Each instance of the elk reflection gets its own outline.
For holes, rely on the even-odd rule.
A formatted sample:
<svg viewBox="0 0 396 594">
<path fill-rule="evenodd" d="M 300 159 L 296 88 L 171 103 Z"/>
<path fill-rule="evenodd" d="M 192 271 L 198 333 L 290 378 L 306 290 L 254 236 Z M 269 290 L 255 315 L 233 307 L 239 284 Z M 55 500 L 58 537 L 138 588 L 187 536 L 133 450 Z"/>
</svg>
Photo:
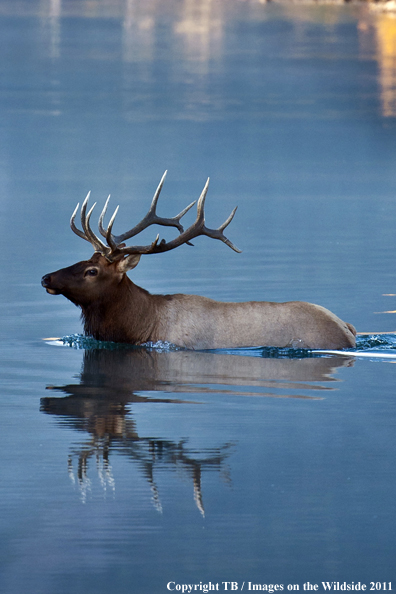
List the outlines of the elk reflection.
<svg viewBox="0 0 396 594">
<path fill-rule="evenodd" d="M 183 440 L 176 442 L 170 440 L 139 437 L 135 430 L 133 420 L 122 419 L 123 432 L 118 424 L 119 418 L 116 419 L 117 425 L 116 432 L 112 432 L 114 418 L 101 419 L 101 432 L 109 419 L 111 424 L 102 435 L 97 435 L 91 427 L 91 439 L 70 452 L 68 463 L 69 476 L 73 483 L 77 482 L 79 487 L 82 499 L 85 502 L 91 482 L 88 476 L 88 463 L 91 458 L 95 459 L 98 477 L 104 491 L 115 492 L 115 483 L 109 458 L 111 451 L 125 455 L 136 464 L 151 488 L 153 504 L 158 511 L 163 511 L 158 488 L 154 476 L 155 471 L 166 470 L 182 470 L 184 475 L 191 479 L 193 486 L 195 503 L 203 516 L 204 510 L 201 488 L 201 476 L 204 471 L 211 470 L 218 471 L 227 476 L 224 464 L 231 444 L 226 444 L 218 448 L 202 450 L 197 455 L 196 451 L 188 447 L 188 443 Z M 46 399 L 48 404 L 51 399 Z M 77 465 L 75 470 L 75 460 Z"/>
<path fill-rule="evenodd" d="M 131 412 L 134 403 L 191 404 L 192 400 L 167 398 L 165 394 L 209 394 L 228 393 L 236 396 L 245 395 L 319 399 L 316 395 L 303 394 L 299 392 L 332 390 L 334 368 L 351 364 L 346 356 L 327 358 L 283 359 L 188 351 L 161 352 L 138 349 L 116 350 L 94 349 L 84 351 L 83 366 L 79 383 L 62 386 L 48 386 L 49 389 L 65 393 L 65 397 L 47 397 L 41 399 L 41 411 L 61 417 L 62 424 L 89 435 L 89 440 L 72 449 L 68 461 L 69 475 L 78 485 L 84 502 L 90 487 L 88 469 L 90 461 L 96 460 L 96 469 L 103 489 L 113 492 L 114 482 L 109 455 L 114 452 L 126 456 L 135 463 L 151 487 L 154 505 L 158 510 L 162 509 L 155 473 L 159 471 L 181 470 L 192 481 L 195 501 L 200 512 L 204 514 L 201 479 L 203 473 L 212 470 L 228 478 L 226 460 L 230 453 L 231 443 L 200 449 L 189 447 L 188 440 L 174 441 L 167 439 L 140 436 Z M 159 398 L 144 393 L 160 392 Z"/>
</svg>

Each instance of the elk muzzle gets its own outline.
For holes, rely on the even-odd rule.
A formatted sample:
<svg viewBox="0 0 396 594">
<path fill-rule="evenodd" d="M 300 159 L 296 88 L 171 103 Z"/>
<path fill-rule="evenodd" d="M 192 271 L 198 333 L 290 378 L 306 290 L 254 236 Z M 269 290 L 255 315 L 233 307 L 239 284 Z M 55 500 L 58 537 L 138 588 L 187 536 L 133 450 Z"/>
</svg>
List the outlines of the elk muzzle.
<svg viewBox="0 0 396 594">
<path fill-rule="evenodd" d="M 48 294 L 56 295 L 60 294 L 60 291 L 51 287 L 52 282 L 51 281 L 51 274 L 47 274 L 42 277 L 41 283 L 42 285 L 46 290 Z"/>
</svg>

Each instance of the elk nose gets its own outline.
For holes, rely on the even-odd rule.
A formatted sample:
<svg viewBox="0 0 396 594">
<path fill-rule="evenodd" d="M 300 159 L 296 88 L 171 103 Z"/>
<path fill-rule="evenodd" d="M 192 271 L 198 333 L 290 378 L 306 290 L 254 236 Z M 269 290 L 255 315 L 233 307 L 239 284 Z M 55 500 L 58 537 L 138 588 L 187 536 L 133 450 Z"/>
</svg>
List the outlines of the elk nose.
<svg viewBox="0 0 396 594">
<path fill-rule="evenodd" d="M 46 288 L 50 283 L 51 279 L 51 275 L 49 274 L 47 274 L 43 276 L 41 282 L 42 286 Z"/>
</svg>

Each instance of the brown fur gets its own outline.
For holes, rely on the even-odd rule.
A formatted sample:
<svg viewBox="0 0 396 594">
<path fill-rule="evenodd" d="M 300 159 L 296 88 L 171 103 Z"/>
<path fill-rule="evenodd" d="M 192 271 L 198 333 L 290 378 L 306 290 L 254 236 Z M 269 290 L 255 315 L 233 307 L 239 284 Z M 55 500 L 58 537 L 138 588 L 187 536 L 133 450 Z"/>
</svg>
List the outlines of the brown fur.
<svg viewBox="0 0 396 594">
<path fill-rule="evenodd" d="M 328 310 L 320 306 L 304 302 L 271 303 L 267 302 L 224 303 L 194 295 L 152 295 L 132 282 L 126 275 L 127 270 L 134 268 L 139 261 L 139 256 L 130 256 L 116 262 L 108 262 L 100 253 L 95 253 L 90 260 L 82 262 L 43 277 L 42 284 L 50 294 L 62 294 L 81 308 L 85 334 L 101 340 L 138 344 L 149 342 L 165 341 L 191 349 L 207 349 L 264 346 L 323 349 L 338 349 L 355 347 L 356 332 L 353 326 L 344 322 Z"/>
</svg>

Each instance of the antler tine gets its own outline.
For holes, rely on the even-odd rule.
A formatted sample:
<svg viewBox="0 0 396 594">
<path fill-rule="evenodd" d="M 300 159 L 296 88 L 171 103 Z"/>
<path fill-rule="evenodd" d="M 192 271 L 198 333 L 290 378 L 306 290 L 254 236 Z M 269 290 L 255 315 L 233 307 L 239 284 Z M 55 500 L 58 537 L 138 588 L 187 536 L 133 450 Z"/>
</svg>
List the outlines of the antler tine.
<svg viewBox="0 0 396 594">
<path fill-rule="evenodd" d="M 104 228 L 103 223 L 104 217 L 107 211 L 108 204 L 110 199 L 110 194 L 106 201 L 103 209 L 99 218 L 99 230 L 102 236 L 105 237 L 108 244 L 111 250 L 111 252 L 115 252 L 117 249 L 117 245 L 116 238 L 113 237 L 112 233 L 112 229 L 114 221 L 119 209 L 119 206 L 117 206 L 109 222 L 107 229 Z"/>
<path fill-rule="evenodd" d="M 161 191 L 166 177 L 167 171 L 165 171 L 163 175 L 157 188 L 153 198 L 148 212 L 138 224 L 134 227 L 128 231 L 118 236 L 112 236 L 114 243 L 119 244 L 132 237 L 138 234 L 146 228 L 152 224 L 157 222 L 156 208 L 159 197 Z"/>
<path fill-rule="evenodd" d="M 110 248 L 104 245 L 101 241 L 93 232 L 89 224 L 90 218 L 95 207 L 96 203 L 92 206 L 88 213 L 86 212 L 89 198 L 90 196 L 90 191 L 82 204 L 81 213 L 81 223 L 84 233 L 85 237 L 92 245 L 96 249 L 94 250 L 101 253 L 106 256 L 110 250 Z"/>
<path fill-rule="evenodd" d="M 106 240 L 112 251 L 115 251 L 117 248 L 117 244 L 113 241 L 112 230 L 113 224 L 119 209 L 119 206 L 117 206 L 109 222 L 109 223 L 106 234 Z"/>
<path fill-rule="evenodd" d="M 198 200 L 197 207 L 197 218 L 193 226 L 200 226 L 204 227 L 205 218 L 204 213 L 204 206 L 209 184 L 210 179 L 209 176 Z"/>
<path fill-rule="evenodd" d="M 186 234 L 191 230 L 192 235 L 188 238 L 191 239 L 200 235 L 205 235 L 211 238 L 220 240 L 226 244 L 229 247 L 238 253 L 242 253 L 223 233 L 224 229 L 229 225 L 233 218 L 238 207 L 235 208 L 223 224 L 217 229 L 210 229 L 205 226 L 204 206 L 209 184 L 210 178 L 208 178 L 198 201 L 197 210 L 197 218 L 195 222 L 186 232 Z"/>
<path fill-rule="evenodd" d="M 167 174 L 167 170 L 166 169 L 162 177 L 154 195 L 150 207 L 148 215 L 152 214 L 156 215 L 156 208 L 160 194 Z"/>
<path fill-rule="evenodd" d="M 107 231 L 103 226 L 104 217 L 106 213 L 110 198 L 110 194 L 106 201 L 99 218 L 99 222 L 98 224 L 99 230 L 102 236 L 106 238 L 107 232 Z"/>
<path fill-rule="evenodd" d="M 205 220 L 204 215 L 204 205 L 209 184 L 210 178 L 208 178 L 204 188 L 199 199 L 197 208 L 198 212 L 198 215 L 196 223 L 199 221 L 202 226 L 200 234 L 205 235 L 211 238 L 220 240 L 224 242 L 225 244 L 238 253 L 242 253 L 229 239 L 224 236 L 223 232 L 226 227 L 230 224 L 236 212 L 237 208 L 236 206 L 223 224 L 217 229 L 211 229 L 207 228 L 204 224 Z"/>
<path fill-rule="evenodd" d="M 242 251 L 234 245 L 229 239 L 224 236 L 223 232 L 226 227 L 230 224 L 237 210 L 237 207 L 235 207 L 227 219 L 218 229 L 214 230 L 209 229 L 204 226 L 205 231 L 205 235 L 215 239 L 218 239 L 222 241 L 229 247 L 239 254 Z"/>
<path fill-rule="evenodd" d="M 174 217 L 170 218 L 164 218 L 156 216 L 156 208 L 161 190 L 167 174 L 167 169 L 163 175 L 161 179 L 160 183 L 153 198 L 149 213 L 152 212 L 156 219 L 156 223 L 161 225 L 168 226 L 175 226 L 181 234 L 184 230 L 183 226 L 180 223 L 180 219 L 195 205 L 196 201 L 194 201 L 182 210 L 179 214 Z"/>
<path fill-rule="evenodd" d="M 80 237 L 86 240 L 86 241 L 90 241 L 89 240 L 84 233 L 77 228 L 75 224 L 75 218 L 79 208 L 79 203 L 78 203 L 71 217 L 70 221 L 70 225 L 73 232 Z"/>
<path fill-rule="evenodd" d="M 174 226 L 177 227 L 180 232 L 183 232 L 184 230 L 183 226 L 180 223 L 180 219 L 195 205 L 197 201 L 195 200 L 192 202 L 186 207 L 176 216 L 171 219 L 171 220 L 175 221 L 175 222 Z"/>
</svg>

